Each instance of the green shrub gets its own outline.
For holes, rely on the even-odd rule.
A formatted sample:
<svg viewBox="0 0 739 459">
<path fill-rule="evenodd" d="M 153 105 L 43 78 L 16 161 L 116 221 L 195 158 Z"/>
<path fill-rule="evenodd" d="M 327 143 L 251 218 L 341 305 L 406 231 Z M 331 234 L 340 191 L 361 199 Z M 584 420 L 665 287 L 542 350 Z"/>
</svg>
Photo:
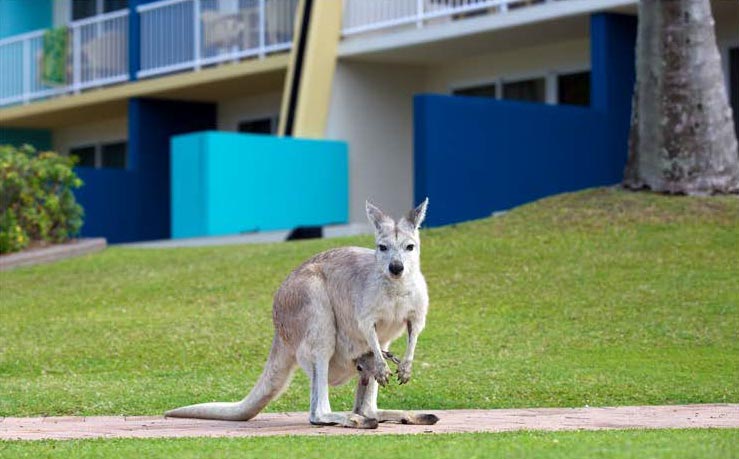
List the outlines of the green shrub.
<svg viewBox="0 0 739 459">
<path fill-rule="evenodd" d="M 38 152 L 28 144 L 20 148 L 6 145 L 0 147 L 0 254 L 22 250 L 32 241 L 55 243 L 63 242 L 78 233 L 82 225 L 83 210 L 76 201 L 72 190 L 81 186 L 82 182 L 72 170 L 76 159 L 59 155 L 53 152 Z"/>
</svg>

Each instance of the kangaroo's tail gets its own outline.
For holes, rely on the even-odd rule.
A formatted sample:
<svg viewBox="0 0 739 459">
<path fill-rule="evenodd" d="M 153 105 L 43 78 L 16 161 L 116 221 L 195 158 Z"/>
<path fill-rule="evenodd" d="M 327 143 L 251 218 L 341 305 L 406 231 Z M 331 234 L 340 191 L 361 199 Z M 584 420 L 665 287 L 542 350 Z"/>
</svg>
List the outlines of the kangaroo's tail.
<svg viewBox="0 0 739 459">
<path fill-rule="evenodd" d="M 264 369 L 257 383 L 246 397 L 238 402 L 218 402 L 197 404 L 177 408 L 166 412 L 165 416 L 171 417 L 242 421 L 249 420 L 255 416 L 272 400 L 279 396 L 289 383 L 296 365 L 295 357 L 284 345 L 276 333 L 272 345 L 271 351 Z"/>
</svg>

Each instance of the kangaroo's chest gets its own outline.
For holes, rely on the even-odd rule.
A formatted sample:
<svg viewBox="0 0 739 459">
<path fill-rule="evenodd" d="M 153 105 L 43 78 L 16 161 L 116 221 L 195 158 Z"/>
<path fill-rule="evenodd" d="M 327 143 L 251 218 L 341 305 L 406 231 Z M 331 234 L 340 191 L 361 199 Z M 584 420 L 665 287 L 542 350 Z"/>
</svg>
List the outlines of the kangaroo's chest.
<svg viewBox="0 0 739 459">
<path fill-rule="evenodd" d="M 386 343 L 392 341 L 402 334 L 405 330 L 407 326 L 407 321 L 420 313 L 422 302 L 418 292 L 409 292 L 382 294 L 378 296 L 377 301 L 373 308 L 375 311 L 374 317 L 376 330 L 380 343 Z"/>
</svg>

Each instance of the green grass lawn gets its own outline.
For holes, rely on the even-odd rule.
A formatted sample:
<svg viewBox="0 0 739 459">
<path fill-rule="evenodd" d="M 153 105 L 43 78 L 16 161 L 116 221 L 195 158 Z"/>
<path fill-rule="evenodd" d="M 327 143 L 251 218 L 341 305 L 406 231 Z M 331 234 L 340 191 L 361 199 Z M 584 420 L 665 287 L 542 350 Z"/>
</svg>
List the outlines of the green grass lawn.
<svg viewBox="0 0 739 459">
<path fill-rule="evenodd" d="M 521 207 L 503 216 L 423 232 L 423 266 L 432 296 L 427 328 L 419 341 L 412 382 L 404 387 L 393 384 L 380 392 L 381 407 L 419 409 L 739 402 L 739 198 L 688 198 L 600 189 L 556 197 Z M 0 274 L 0 416 L 124 414 L 158 414 L 169 408 L 200 401 L 241 399 L 260 374 L 271 340 L 271 295 L 293 267 L 320 250 L 346 244 L 373 245 L 370 237 L 274 244 L 161 250 L 117 248 L 73 260 Z M 308 409 L 308 383 L 302 372 L 282 398 L 267 407 L 273 411 Z M 496 436 L 433 438 L 450 455 L 457 454 L 454 442 L 497 444 Z M 352 385 L 332 390 L 332 405 L 337 411 L 351 408 Z M 188 443 L 160 441 L 156 447 L 188 450 Z M 531 434 L 532 445 L 549 444 L 553 436 Z M 692 434 L 736 439 L 736 433 L 703 432 Z M 44 443 L 33 447 L 65 449 L 67 445 Z M 89 443 L 89 448 L 109 448 L 118 443 Z M 290 441 L 320 444 L 320 438 Z M 225 447 L 249 442 L 218 441 Z M 372 440 L 336 439 L 338 444 Z M 386 440 L 391 449 L 404 440 Z M 579 434 L 572 434 L 574 448 Z"/>
<path fill-rule="evenodd" d="M 553 459 L 575 458 L 626 459 L 672 459 L 676 458 L 735 459 L 739 453 L 739 430 L 720 430 L 614 431 L 602 432 L 523 432 L 496 434 L 463 434 L 435 435 L 319 437 L 281 437 L 229 439 L 209 439 L 197 438 L 165 440 L 107 440 L 20 442 L 0 442 L 0 457 L 17 458 L 96 458 L 100 457 L 133 458 L 175 458 L 231 457 L 258 458 L 279 457 L 283 459 L 338 458 L 347 459 L 390 458 L 522 458 Z"/>
</svg>

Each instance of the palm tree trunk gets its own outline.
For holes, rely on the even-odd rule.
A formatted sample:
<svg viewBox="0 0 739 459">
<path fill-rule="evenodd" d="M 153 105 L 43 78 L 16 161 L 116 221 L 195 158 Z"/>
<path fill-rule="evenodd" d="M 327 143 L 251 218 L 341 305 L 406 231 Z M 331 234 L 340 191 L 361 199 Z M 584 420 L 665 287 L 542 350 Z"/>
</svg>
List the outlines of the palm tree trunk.
<svg viewBox="0 0 739 459">
<path fill-rule="evenodd" d="M 739 192 L 739 152 L 716 40 L 709 0 L 642 0 L 639 5 L 639 22 L 636 52 L 636 84 L 633 98 L 631 132 L 629 142 L 629 156 L 624 179 L 624 186 L 635 189 L 646 188 L 661 192 L 691 194 L 724 193 Z"/>
</svg>

